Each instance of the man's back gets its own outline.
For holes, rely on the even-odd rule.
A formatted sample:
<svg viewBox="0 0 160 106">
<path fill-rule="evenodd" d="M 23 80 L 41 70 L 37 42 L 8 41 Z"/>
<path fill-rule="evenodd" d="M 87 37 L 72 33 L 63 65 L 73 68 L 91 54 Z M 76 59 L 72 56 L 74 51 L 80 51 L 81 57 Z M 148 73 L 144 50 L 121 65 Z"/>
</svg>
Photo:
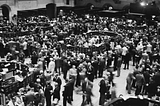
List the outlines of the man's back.
<svg viewBox="0 0 160 106">
<path fill-rule="evenodd" d="M 144 78 L 143 74 L 137 74 L 136 77 L 136 85 L 140 86 L 144 84 L 145 80 L 144 82 Z"/>
</svg>

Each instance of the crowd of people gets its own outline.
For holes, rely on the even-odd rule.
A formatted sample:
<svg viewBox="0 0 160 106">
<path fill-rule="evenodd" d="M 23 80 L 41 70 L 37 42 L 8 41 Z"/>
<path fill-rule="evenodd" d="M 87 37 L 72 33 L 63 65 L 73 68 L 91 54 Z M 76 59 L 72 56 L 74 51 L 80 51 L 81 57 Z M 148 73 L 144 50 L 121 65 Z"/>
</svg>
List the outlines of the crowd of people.
<svg viewBox="0 0 160 106">
<path fill-rule="evenodd" d="M 149 25 L 144 21 L 139 23 L 135 20 L 124 18 L 119 18 L 101 17 L 96 15 L 84 14 L 80 17 L 73 12 L 69 12 L 58 15 L 58 17 L 51 20 L 44 16 L 40 16 L 24 18 L 19 18 L 17 26 L 6 24 L 6 28 L 1 32 L 8 32 L 10 31 L 15 33 L 14 37 L 8 36 L 2 36 L 0 42 L 0 54 L 1 58 L 6 57 L 7 61 L 15 60 L 24 63 L 26 58 L 30 58 L 31 62 L 26 65 L 36 68 L 35 73 L 35 82 L 29 83 L 29 88 L 25 88 L 24 92 L 28 92 L 24 95 L 28 95 L 23 98 L 24 103 L 21 106 L 27 105 L 44 106 L 46 99 L 46 106 L 51 106 L 51 97 L 53 96 L 54 105 L 57 105 L 60 97 L 62 81 L 64 78 L 65 82 L 64 91 L 62 92 L 63 98 L 63 106 L 67 106 L 67 102 L 71 104 L 74 99 L 73 96 L 73 92 L 77 87 L 83 92 L 82 95 L 83 100 L 81 105 L 89 104 L 93 106 L 91 96 L 93 96 L 92 89 L 94 80 L 98 78 L 102 78 L 99 84 L 100 90 L 99 89 L 100 95 L 99 105 L 103 106 L 106 101 L 107 100 L 116 98 L 116 94 L 115 89 L 116 85 L 114 82 L 114 76 L 113 72 L 117 71 L 117 77 L 121 77 L 121 69 L 127 70 L 131 70 L 130 63 L 135 67 L 133 73 L 129 73 L 126 79 L 127 84 L 126 89 L 130 95 L 135 87 L 135 95 L 148 95 L 148 97 L 159 96 L 159 89 L 160 85 L 159 81 L 160 77 L 160 72 L 159 35 L 159 29 L 158 24 Z M 16 96 L 20 102 L 19 95 L 23 95 L 19 92 Z M 12 98 L 12 101 L 16 101 L 16 98 Z M 62 74 L 63 75 L 63 79 L 59 78 Z M 52 86 L 51 82 L 54 82 L 54 87 Z"/>
</svg>

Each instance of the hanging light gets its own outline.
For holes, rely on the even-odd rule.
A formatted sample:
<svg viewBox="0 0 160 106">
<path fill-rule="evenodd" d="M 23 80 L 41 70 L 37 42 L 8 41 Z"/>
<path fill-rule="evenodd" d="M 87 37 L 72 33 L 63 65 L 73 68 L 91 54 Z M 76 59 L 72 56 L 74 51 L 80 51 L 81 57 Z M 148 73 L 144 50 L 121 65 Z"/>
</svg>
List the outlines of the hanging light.
<svg viewBox="0 0 160 106">
<path fill-rule="evenodd" d="M 114 8 L 111 6 L 107 9 L 112 10 Z"/>
<path fill-rule="evenodd" d="M 144 1 L 139 4 L 142 6 L 146 6 L 148 4 L 144 2 Z"/>
<path fill-rule="evenodd" d="M 157 16 L 153 15 L 152 18 L 155 18 Z"/>
<path fill-rule="evenodd" d="M 154 14 L 152 17 L 152 20 L 154 20 L 156 16 Z"/>
</svg>

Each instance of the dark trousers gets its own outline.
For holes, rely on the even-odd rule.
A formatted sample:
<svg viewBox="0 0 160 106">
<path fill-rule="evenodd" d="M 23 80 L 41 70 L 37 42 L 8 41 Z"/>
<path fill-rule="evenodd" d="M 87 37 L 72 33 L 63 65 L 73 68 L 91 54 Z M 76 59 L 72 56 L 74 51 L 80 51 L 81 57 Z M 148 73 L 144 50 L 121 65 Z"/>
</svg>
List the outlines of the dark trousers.
<svg viewBox="0 0 160 106">
<path fill-rule="evenodd" d="M 131 87 L 136 88 L 135 83 L 137 81 L 133 80 L 132 83 Z"/>
<path fill-rule="evenodd" d="M 142 88 L 142 86 L 136 86 L 135 96 L 140 95 Z"/>
<path fill-rule="evenodd" d="M 61 75 L 61 67 L 55 67 L 55 71 L 60 75 Z"/>
<path fill-rule="evenodd" d="M 114 71 L 118 70 L 117 69 L 117 61 L 114 61 Z"/>
<path fill-rule="evenodd" d="M 127 79 L 127 82 L 126 89 L 128 92 L 129 95 L 131 93 L 132 83 L 133 81 L 131 79 Z"/>
<path fill-rule="evenodd" d="M 37 106 L 39 105 L 40 101 L 35 101 L 34 105 Z"/>
<path fill-rule="evenodd" d="M 69 97 L 72 102 L 73 100 L 73 96 L 74 84 L 76 82 L 74 82 L 71 88 L 70 97 Z"/>
<path fill-rule="evenodd" d="M 104 105 L 105 99 L 105 94 L 100 93 L 99 104 L 100 105 Z"/>
<path fill-rule="evenodd" d="M 80 86 L 81 82 L 80 76 L 78 72 L 76 80 L 76 86 L 75 84 L 76 87 Z"/>
<path fill-rule="evenodd" d="M 99 77 L 102 77 L 103 75 L 103 68 L 99 68 Z"/>
<path fill-rule="evenodd" d="M 85 95 L 82 95 L 82 103 L 84 103 L 85 99 Z"/>
<path fill-rule="evenodd" d="M 63 97 L 63 106 L 67 106 L 67 101 L 69 104 L 73 104 L 71 103 L 72 99 L 71 101 L 71 96 L 67 95 L 69 96 L 65 95 Z"/>
<path fill-rule="evenodd" d="M 46 98 L 46 106 L 51 106 L 51 98 Z"/>
<path fill-rule="evenodd" d="M 143 94 L 145 94 L 146 96 L 147 92 L 147 86 L 145 84 L 143 87 Z"/>
<path fill-rule="evenodd" d="M 97 74 L 98 68 L 94 68 L 94 74 L 95 78 L 97 78 Z"/>
<path fill-rule="evenodd" d="M 91 96 L 87 96 L 83 95 L 82 98 L 82 102 L 81 106 L 86 106 L 86 104 L 90 104 L 90 106 L 93 106 L 91 99 Z"/>
<path fill-rule="evenodd" d="M 88 104 L 90 104 L 90 106 L 93 106 L 91 98 L 91 95 L 87 95 L 86 98 L 87 105 Z"/>
<path fill-rule="evenodd" d="M 25 50 L 23 51 L 26 57 L 28 56 L 28 50 Z"/>
<path fill-rule="evenodd" d="M 124 69 L 127 69 L 125 68 L 129 69 L 129 61 L 126 61 L 124 62 L 125 66 L 124 64 Z"/>
<path fill-rule="evenodd" d="M 63 72 L 63 77 L 66 81 L 67 72 L 68 71 L 64 69 Z"/>
<path fill-rule="evenodd" d="M 125 57 L 126 56 L 122 55 L 122 63 L 124 63 Z"/>
<path fill-rule="evenodd" d="M 82 95 L 82 101 L 81 106 L 85 106 L 86 105 L 85 101 L 86 103 L 85 99 L 85 95 Z"/>
<path fill-rule="evenodd" d="M 63 97 L 63 106 L 67 106 L 67 97 Z"/>
<path fill-rule="evenodd" d="M 141 57 L 136 57 L 135 60 L 136 65 L 139 64 L 139 63 L 141 59 Z"/>
<path fill-rule="evenodd" d="M 132 56 L 133 62 L 133 66 L 135 66 L 135 55 Z"/>
<path fill-rule="evenodd" d="M 110 67 L 112 63 L 112 59 L 108 59 L 107 62 L 107 68 L 109 68 Z"/>
</svg>

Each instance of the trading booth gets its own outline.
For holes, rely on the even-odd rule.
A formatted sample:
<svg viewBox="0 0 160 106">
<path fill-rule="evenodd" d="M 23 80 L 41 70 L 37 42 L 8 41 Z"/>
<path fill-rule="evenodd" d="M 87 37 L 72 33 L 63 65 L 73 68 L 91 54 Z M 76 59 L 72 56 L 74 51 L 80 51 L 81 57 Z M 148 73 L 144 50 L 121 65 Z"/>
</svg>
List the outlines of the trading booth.
<svg viewBox="0 0 160 106">
<path fill-rule="evenodd" d="M 5 61 L 1 61 L 0 64 L 0 105 L 1 105 L 5 106 L 6 104 L 6 96 L 7 98 L 8 94 L 11 94 L 18 91 L 20 88 L 25 87 L 31 82 L 33 81 L 33 73 L 30 73 L 29 71 L 29 67 L 21 63 L 17 62 L 11 62 Z"/>
</svg>

